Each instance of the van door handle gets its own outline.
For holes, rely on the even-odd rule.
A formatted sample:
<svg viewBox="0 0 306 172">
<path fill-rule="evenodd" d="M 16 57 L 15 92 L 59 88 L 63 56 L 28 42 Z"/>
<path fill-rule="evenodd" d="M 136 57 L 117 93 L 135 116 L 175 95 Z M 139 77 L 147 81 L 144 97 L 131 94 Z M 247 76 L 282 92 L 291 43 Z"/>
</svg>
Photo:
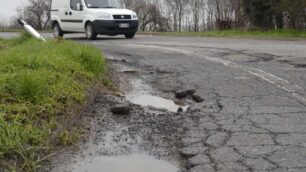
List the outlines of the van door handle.
<svg viewBox="0 0 306 172">
<path fill-rule="evenodd" d="M 72 15 L 72 12 L 70 10 L 69 15 Z"/>
<path fill-rule="evenodd" d="M 68 15 L 68 12 L 66 10 L 65 15 Z"/>
</svg>

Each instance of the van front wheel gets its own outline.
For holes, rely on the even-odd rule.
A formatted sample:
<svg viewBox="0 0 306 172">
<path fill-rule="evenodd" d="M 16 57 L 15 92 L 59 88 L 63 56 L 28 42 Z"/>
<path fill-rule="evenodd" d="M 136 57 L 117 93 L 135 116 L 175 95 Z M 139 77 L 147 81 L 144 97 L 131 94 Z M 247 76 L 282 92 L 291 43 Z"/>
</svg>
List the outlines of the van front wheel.
<svg viewBox="0 0 306 172">
<path fill-rule="evenodd" d="M 55 38 L 63 37 L 64 34 L 62 30 L 61 29 L 60 25 L 57 23 L 56 22 L 53 26 L 53 34 Z"/>
<path fill-rule="evenodd" d="M 125 36 L 127 39 L 131 39 L 134 38 L 135 34 L 136 33 L 127 33 L 129 34 L 125 34 Z"/>
<path fill-rule="evenodd" d="M 89 24 L 88 22 L 85 28 L 86 36 L 87 39 L 91 40 L 95 40 L 97 36 L 97 32 L 96 34 L 93 24 L 89 22 Z"/>
</svg>

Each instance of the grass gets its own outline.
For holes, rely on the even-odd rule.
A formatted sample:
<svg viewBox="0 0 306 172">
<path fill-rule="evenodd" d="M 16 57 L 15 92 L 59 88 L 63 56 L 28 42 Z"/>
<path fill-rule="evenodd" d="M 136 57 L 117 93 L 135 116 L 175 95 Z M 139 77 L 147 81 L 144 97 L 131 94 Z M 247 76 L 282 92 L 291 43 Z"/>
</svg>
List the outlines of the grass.
<svg viewBox="0 0 306 172">
<path fill-rule="evenodd" d="M 145 32 L 141 34 L 145 34 L 165 35 L 178 36 L 193 36 L 214 37 L 226 37 L 247 38 L 301 38 L 305 39 L 306 37 L 306 31 L 294 30 L 272 30 L 268 31 L 254 30 L 245 31 L 239 30 L 226 30 L 222 31 L 214 30 L 216 31 L 198 32 Z"/>
<path fill-rule="evenodd" d="M 25 30 L 22 28 L 0 28 L 0 32 L 22 32 Z M 49 33 L 53 31 L 51 29 L 47 29 L 45 30 L 37 30 L 41 33 Z"/>
<path fill-rule="evenodd" d="M 18 29 L 6 28 L 0 28 L 0 32 L 22 32 L 23 30 L 22 29 Z"/>
<path fill-rule="evenodd" d="M 19 38 L 12 40 L 6 40 L 0 39 L 0 170 L 13 171 L 34 171 L 38 168 L 41 161 L 45 160 L 51 152 L 51 148 L 57 145 L 71 145 L 77 140 L 81 130 L 75 127 L 69 128 L 65 124 L 67 121 L 60 120 L 69 115 L 68 110 L 74 106 L 86 103 L 86 92 L 94 82 L 110 83 L 103 80 L 105 74 L 106 66 L 104 59 L 99 50 L 87 45 L 82 45 L 68 41 L 55 40 L 51 40 L 44 43 L 36 39 L 32 39 L 29 35 L 24 33 Z"/>
</svg>

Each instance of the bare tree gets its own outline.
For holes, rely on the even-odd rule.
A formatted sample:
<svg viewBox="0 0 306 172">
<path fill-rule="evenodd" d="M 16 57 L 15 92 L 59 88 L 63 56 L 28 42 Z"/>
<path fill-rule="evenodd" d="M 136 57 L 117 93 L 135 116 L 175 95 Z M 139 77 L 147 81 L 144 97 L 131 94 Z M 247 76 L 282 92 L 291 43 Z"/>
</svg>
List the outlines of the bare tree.
<svg viewBox="0 0 306 172">
<path fill-rule="evenodd" d="M 50 19 L 50 12 L 51 0 L 29 0 L 29 4 L 25 7 L 21 9 L 18 10 L 18 17 L 21 18 L 22 18 L 34 27 L 34 28 L 42 30 L 46 29 L 47 26 Z"/>
<path fill-rule="evenodd" d="M 217 29 L 248 28 L 252 27 L 259 28 L 283 28 L 284 23 L 288 23 L 290 28 L 299 29 L 306 28 L 306 0 L 267 0 L 263 1 L 257 0 L 120 0 L 130 9 L 134 10 L 138 14 L 140 31 L 192 31 L 196 32 Z M 29 2 L 27 6 L 19 10 L 19 18 L 23 18 L 37 29 L 46 29 L 47 26 L 50 19 L 50 6 L 51 0 L 28 0 Z M 286 17 L 286 22 L 284 21 Z"/>
<path fill-rule="evenodd" d="M 278 9 L 278 12 L 287 12 L 289 16 L 289 27 L 293 29 L 300 29 L 305 28 L 306 22 L 306 0 L 281 0 L 280 4 L 277 9 Z"/>
<path fill-rule="evenodd" d="M 192 16 L 193 14 L 193 30 L 194 32 L 198 32 L 199 31 L 200 19 L 201 10 L 204 10 L 204 0 L 192 0 L 190 1 Z"/>
<path fill-rule="evenodd" d="M 177 31 L 178 29 L 178 24 L 177 24 L 178 22 L 177 17 L 178 13 L 177 8 L 173 8 L 175 5 L 175 1 L 173 0 L 165 0 L 165 5 L 169 6 L 168 7 L 168 16 L 172 18 L 173 27 L 173 31 Z"/>
<path fill-rule="evenodd" d="M 168 21 L 162 14 L 158 1 L 154 0 L 124 0 L 122 1 L 126 4 L 127 8 L 134 10 L 137 14 L 139 20 L 140 30 L 144 31 L 149 30 L 167 30 Z"/>
<path fill-rule="evenodd" d="M 181 30 L 182 26 L 182 18 L 184 14 L 185 5 L 188 3 L 188 0 L 174 0 L 178 14 L 178 31 L 183 31 Z"/>
<path fill-rule="evenodd" d="M 218 28 L 221 29 L 228 29 L 232 28 L 232 26 L 234 18 L 235 11 L 234 4 L 234 0 L 215 0 L 215 6 L 216 14 L 215 12 L 216 18 L 216 23 Z"/>
</svg>

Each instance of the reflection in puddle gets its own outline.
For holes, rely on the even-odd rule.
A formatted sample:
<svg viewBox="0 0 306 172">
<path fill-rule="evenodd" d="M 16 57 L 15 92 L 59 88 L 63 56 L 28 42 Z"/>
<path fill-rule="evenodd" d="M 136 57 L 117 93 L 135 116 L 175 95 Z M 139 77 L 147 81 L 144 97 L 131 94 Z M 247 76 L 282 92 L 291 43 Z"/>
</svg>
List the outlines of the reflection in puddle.
<svg viewBox="0 0 306 172">
<path fill-rule="evenodd" d="M 99 157 L 94 158 L 92 161 L 86 162 L 86 161 L 79 165 L 75 167 L 74 172 L 178 172 L 178 168 L 170 163 L 166 161 L 162 160 L 158 160 L 152 157 L 141 154 L 131 154 L 133 155 L 117 156 L 109 157 L 105 156 Z"/>
<path fill-rule="evenodd" d="M 189 106 L 180 106 L 174 103 L 174 101 L 156 96 L 150 95 L 129 95 L 126 97 L 131 103 L 143 106 L 152 106 L 156 108 L 165 109 L 169 110 L 167 111 L 177 112 L 180 107 L 182 107 L 184 112 L 185 111 L 186 111 L 188 107 Z"/>
</svg>

